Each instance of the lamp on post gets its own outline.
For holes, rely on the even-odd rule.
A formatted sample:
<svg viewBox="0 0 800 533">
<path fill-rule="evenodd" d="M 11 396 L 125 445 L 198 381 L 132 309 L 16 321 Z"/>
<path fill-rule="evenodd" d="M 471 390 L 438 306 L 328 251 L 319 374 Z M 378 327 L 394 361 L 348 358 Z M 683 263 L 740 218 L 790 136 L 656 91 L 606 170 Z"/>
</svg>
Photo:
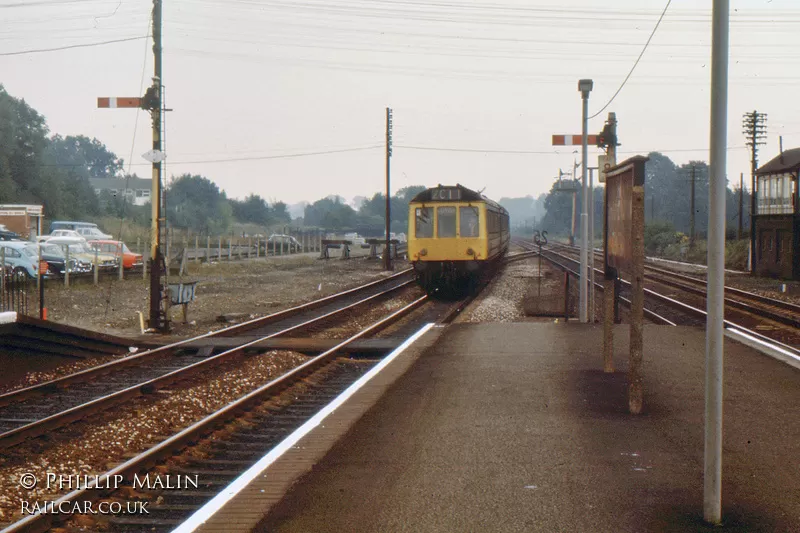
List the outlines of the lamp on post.
<svg viewBox="0 0 800 533">
<path fill-rule="evenodd" d="M 593 81 L 589 79 L 581 79 L 578 84 L 578 88 L 581 93 L 582 99 L 582 190 L 581 230 L 580 268 L 579 285 L 579 315 L 581 324 L 588 322 L 588 278 L 587 273 L 588 263 L 589 201 L 587 181 L 588 133 L 588 103 L 589 95 L 593 87 Z"/>
</svg>

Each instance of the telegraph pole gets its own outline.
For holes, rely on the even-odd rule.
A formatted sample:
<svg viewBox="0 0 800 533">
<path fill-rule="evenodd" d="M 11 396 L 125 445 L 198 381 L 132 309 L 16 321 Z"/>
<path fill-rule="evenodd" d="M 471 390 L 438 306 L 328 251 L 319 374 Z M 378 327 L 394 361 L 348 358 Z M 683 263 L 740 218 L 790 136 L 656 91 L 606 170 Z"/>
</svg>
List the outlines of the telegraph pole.
<svg viewBox="0 0 800 533">
<path fill-rule="evenodd" d="M 740 174 L 740 183 L 739 202 L 738 223 L 737 240 L 741 240 L 743 233 L 743 171 Z"/>
<path fill-rule="evenodd" d="M 691 168 L 691 179 L 690 222 L 690 248 L 693 249 L 695 245 L 695 182 L 696 176 L 695 174 L 696 166 L 693 164 Z"/>
<path fill-rule="evenodd" d="M 755 174 L 757 167 L 757 158 L 758 146 L 765 144 L 767 114 L 755 111 L 743 114 L 743 132 L 746 137 L 746 145 L 751 148 L 751 221 L 750 225 L 751 267 L 751 273 L 755 273 L 756 261 L 756 229 L 755 225 L 756 209 L 756 190 L 757 192 Z"/>
<path fill-rule="evenodd" d="M 385 223 L 385 230 L 384 267 L 385 270 L 392 270 L 390 242 L 391 203 L 390 190 L 390 161 L 392 153 L 392 111 L 388 106 L 386 109 L 386 205 L 385 210 L 386 214 Z"/>
</svg>

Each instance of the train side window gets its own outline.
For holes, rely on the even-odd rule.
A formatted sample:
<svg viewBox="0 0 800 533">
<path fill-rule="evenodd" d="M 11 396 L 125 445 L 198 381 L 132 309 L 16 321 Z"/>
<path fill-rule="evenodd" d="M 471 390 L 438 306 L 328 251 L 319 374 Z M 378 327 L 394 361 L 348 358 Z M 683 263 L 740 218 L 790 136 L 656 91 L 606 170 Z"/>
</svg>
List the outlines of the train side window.
<svg viewBox="0 0 800 533">
<path fill-rule="evenodd" d="M 427 207 L 416 208 L 415 217 L 416 218 L 415 225 L 415 234 L 416 238 L 429 238 L 433 237 L 433 208 Z"/>
<path fill-rule="evenodd" d="M 437 218 L 438 216 L 437 225 L 438 229 L 437 236 L 440 238 L 456 237 L 456 207 L 437 207 Z"/>
<path fill-rule="evenodd" d="M 462 206 L 460 209 L 460 237 L 479 237 L 479 210 L 477 207 L 469 206 Z"/>
</svg>

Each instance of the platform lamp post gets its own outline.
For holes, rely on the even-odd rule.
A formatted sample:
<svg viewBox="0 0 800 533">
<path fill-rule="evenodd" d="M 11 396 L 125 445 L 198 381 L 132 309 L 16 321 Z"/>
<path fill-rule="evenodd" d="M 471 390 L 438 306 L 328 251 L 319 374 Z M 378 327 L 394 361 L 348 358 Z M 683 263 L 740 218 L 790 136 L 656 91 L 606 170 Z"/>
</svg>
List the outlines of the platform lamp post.
<svg viewBox="0 0 800 533">
<path fill-rule="evenodd" d="M 589 79 L 583 79 L 579 81 L 578 88 L 581 93 L 582 99 L 582 187 L 581 232 L 580 266 L 579 289 L 580 323 L 588 323 L 588 278 L 587 273 L 588 261 L 589 203 L 587 178 L 588 156 L 588 103 L 589 95 L 593 87 L 593 81 Z"/>
</svg>

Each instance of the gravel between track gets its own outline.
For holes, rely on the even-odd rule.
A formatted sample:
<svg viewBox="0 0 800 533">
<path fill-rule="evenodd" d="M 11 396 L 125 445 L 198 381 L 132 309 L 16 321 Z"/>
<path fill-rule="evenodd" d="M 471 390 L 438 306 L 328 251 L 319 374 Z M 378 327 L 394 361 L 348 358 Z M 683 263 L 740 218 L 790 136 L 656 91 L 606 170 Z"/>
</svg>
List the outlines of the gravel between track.
<svg viewBox="0 0 800 533">
<path fill-rule="evenodd" d="M 199 374 L 182 384 L 150 396 L 142 397 L 93 417 L 90 422 L 80 422 L 48 435 L 48 439 L 38 439 L 21 444 L 5 451 L 0 459 L 0 521 L 8 521 L 20 512 L 22 500 L 33 502 L 69 492 L 68 490 L 47 489 L 44 484 L 46 474 L 69 475 L 102 473 L 114 465 L 125 460 L 125 454 L 140 452 L 161 436 L 173 434 L 307 360 L 306 356 L 292 352 L 272 351 L 252 356 L 236 366 L 230 365 L 221 369 L 213 369 Z M 25 473 L 34 473 L 40 482 L 34 490 L 26 491 L 20 485 L 20 476 Z"/>
</svg>

